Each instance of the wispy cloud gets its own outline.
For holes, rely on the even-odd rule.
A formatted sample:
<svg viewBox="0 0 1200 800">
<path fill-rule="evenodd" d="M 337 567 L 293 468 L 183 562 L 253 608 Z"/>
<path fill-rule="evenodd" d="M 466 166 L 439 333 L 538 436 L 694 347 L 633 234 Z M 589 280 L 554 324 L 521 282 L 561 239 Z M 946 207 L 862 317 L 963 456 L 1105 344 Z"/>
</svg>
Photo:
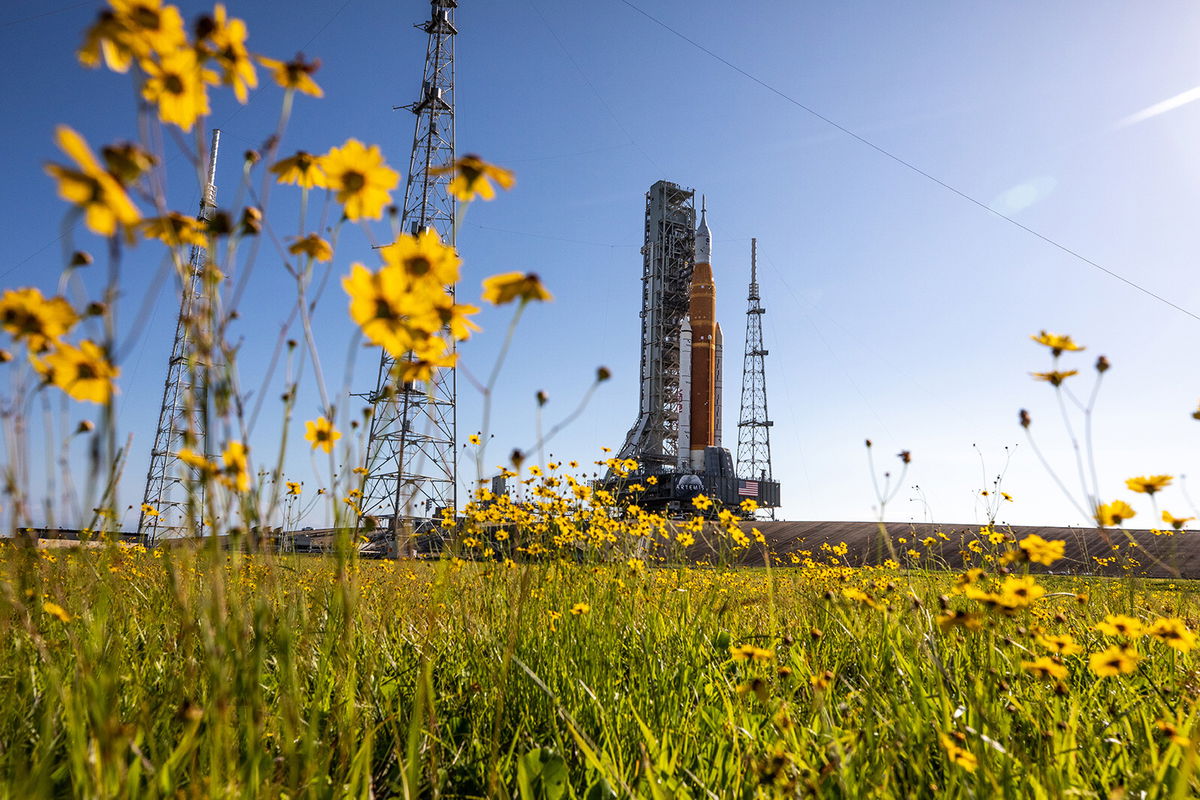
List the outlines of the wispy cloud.
<svg viewBox="0 0 1200 800">
<path fill-rule="evenodd" d="M 1190 103 L 1200 100 L 1200 85 L 1138 111 L 1118 122 L 1118 127 L 1124 127 L 1137 124 L 1177 109 Z"/>
<path fill-rule="evenodd" d="M 1030 179 L 1008 189 L 996 197 L 989 205 L 990 209 L 1006 216 L 1017 214 L 1049 196 L 1057 186 L 1057 180 L 1051 176 L 1041 176 Z"/>
</svg>

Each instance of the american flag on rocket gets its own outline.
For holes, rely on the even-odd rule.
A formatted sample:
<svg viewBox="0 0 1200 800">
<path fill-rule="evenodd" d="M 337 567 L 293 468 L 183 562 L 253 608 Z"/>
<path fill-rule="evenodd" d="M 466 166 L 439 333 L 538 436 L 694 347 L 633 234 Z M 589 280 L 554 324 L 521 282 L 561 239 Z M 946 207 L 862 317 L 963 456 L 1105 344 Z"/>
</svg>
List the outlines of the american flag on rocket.
<svg viewBox="0 0 1200 800">
<path fill-rule="evenodd" d="M 739 481 L 738 495 L 748 497 L 758 497 L 759 493 L 759 481 Z"/>
</svg>

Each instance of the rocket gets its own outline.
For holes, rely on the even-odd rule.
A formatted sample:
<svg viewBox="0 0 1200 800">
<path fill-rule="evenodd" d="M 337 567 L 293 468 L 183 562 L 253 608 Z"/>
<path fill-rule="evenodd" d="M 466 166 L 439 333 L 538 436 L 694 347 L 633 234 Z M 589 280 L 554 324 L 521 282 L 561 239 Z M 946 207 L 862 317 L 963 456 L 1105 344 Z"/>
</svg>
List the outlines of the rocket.
<svg viewBox="0 0 1200 800">
<path fill-rule="evenodd" d="M 695 234 L 695 261 L 689 293 L 689 314 L 681 338 L 681 369 L 686 364 L 686 381 L 682 387 L 687 415 L 688 459 L 690 468 L 704 470 L 705 449 L 721 445 L 721 422 L 723 339 L 720 326 L 716 321 L 715 288 L 711 258 L 712 237 L 706 218 L 706 209 L 702 199 L 701 218 Z"/>
</svg>

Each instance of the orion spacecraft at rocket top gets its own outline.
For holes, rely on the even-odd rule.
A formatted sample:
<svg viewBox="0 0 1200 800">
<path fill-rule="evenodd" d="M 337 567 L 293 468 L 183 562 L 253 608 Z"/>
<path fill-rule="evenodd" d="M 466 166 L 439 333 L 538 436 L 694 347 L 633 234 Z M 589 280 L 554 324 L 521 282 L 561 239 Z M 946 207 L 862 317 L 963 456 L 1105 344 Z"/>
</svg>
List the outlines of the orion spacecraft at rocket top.
<svg viewBox="0 0 1200 800">
<path fill-rule="evenodd" d="M 639 462 L 634 478 L 655 476 L 637 497 L 640 505 L 682 511 L 697 494 L 705 493 L 722 505 L 736 506 L 745 499 L 753 499 L 762 508 L 779 506 L 779 484 L 771 479 L 769 469 L 739 478 L 728 450 L 722 446 L 723 335 L 716 317 L 716 297 L 712 258 L 713 240 L 703 199 L 697 226 L 693 192 L 668 181 L 657 181 L 646 195 L 645 242 L 643 249 L 643 281 L 639 415 L 618 455 Z"/>
</svg>

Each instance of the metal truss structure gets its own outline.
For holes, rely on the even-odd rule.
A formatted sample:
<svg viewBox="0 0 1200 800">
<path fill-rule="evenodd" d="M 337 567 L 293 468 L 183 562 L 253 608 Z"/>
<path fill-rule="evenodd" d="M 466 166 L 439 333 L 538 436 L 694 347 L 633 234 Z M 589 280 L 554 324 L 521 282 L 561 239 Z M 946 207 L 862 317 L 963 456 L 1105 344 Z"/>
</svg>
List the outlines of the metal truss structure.
<svg viewBox="0 0 1200 800">
<path fill-rule="evenodd" d="M 695 260 L 695 225 L 694 192 L 667 181 L 657 181 L 646 194 L 645 235 L 643 253 L 643 287 L 639 417 L 627 435 L 619 454 L 621 458 L 635 458 L 646 468 L 675 470 L 687 461 L 688 453 L 680 448 L 680 423 L 684 402 L 681 372 L 682 361 L 690 356 L 690 348 L 681 347 L 681 334 L 685 334 L 690 298 L 689 292 Z"/>
<path fill-rule="evenodd" d="M 383 351 L 374 392 L 365 396 L 373 406 L 367 450 L 361 512 L 397 541 L 403 536 L 425 532 L 437 523 L 444 509 L 457 509 L 456 373 L 453 368 L 439 370 L 430 386 L 408 383 L 398 385 L 392 378 L 396 359 Z M 420 99 L 410 105 L 397 107 L 412 111 L 416 119 L 401 221 L 402 230 L 414 234 L 430 227 L 447 243 L 454 246 L 455 199 L 447 190 L 451 174 L 434 175 L 431 169 L 455 161 L 454 54 L 456 0 L 431 0 L 431 19 L 415 26 L 427 33 L 428 40 Z"/>
<path fill-rule="evenodd" d="M 768 351 L 763 347 L 762 318 L 765 311 L 761 303 L 757 279 L 756 252 L 756 239 L 751 239 L 751 276 L 749 288 L 737 456 L 737 474 L 747 480 L 772 481 L 770 430 L 773 425 L 768 416 L 765 362 Z"/>
<path fill-rule="evenodd" d="M 203 525 L 203 507 L 202 482 L 196 470 L 184 464 L 176 455 L 182 447 L 189 447 L 203 454 L 207 454 L 207 386 L 209 366 L 200 358 L 194 345 L 194 334 L 209 316 L 200 287 L 208 256 L 205 248 L 193 244 L 183 282 L 179 313 L 150 460 L 137 533 L 150 545 L 162 538 L 201 534 Z M 215 173 L 220 131 L 213 129 L 205 185 L 202 192 L 198 218 L 207 222 L 215 206 Z"/>
</svg>

